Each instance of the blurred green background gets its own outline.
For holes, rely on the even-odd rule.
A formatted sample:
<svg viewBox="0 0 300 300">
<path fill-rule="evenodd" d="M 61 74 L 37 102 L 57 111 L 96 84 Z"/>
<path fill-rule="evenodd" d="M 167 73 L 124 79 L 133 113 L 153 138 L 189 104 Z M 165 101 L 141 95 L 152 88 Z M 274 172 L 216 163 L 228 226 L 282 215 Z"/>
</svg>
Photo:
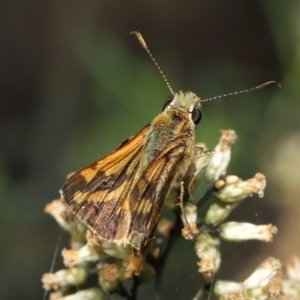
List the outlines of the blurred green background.
<svg viewBox="0 0 300 300">
<path fill-rule="evenodd" d="M 0 224 L 1 239 L 0 256 L 0 299 L 42 299 L 43 292 L 40 281 L 42 274 L 49 271 L 60 230 L 57 224 L 43 210 L 46 204 L 59 196 L 58 192 L 67 174 L 97 159 L 111 151 L 127 137 L 134 134 L 160 112 L 170 93 L 163 80 L 131 31 L 138 30 L 143 34 L 152 52 L 161 66 L 174 90 L 190 90 L 204 98 L 255 86 L 270 80 L 278 80 L 282 86 L 225 99 L 204 103 L 202 120 L 197 130 L 197 140 L 206 142 L 210 148 L 214 147 L 220 135 L 219 129 L 234 129 L 240 137 L 233 151 L 229 173 L 250 179 L 258 170 L 267 176 L 268 184 L 264 199 L 250 198 L 235 212 L 231 219 L 259 224 L 273 222 L 279 227 L 279 233 L 272 244 L 253 242 L 238 244 L 224 243 L 223 264 L 217 278 L 241 280 L 265 258 L 271 255 L 285 262 L 294 254 L 299 254 L 300 130 L 299 124 L 300 68 L 300 1 L 255 1 L 251 0 L 213 1 L 137 1 L 81 1 L 77 0 L 49 1 L 4 1 L 0 2 L 0 125 L 0 193 L 1 197 Z M 162 299 L 190 299 L 200 288 L 193 243 L 180 240 L 176 246 L 167 265 L 163 287 Z M 151 284 L 141 289 L 141 299 L 152 299 L 153 288 Z M 63 237 L 60 248 L 67 246 L 67 236 Z M 60 255 L 55 266 L 56 271 L 61 265 Z"/>
</svg>

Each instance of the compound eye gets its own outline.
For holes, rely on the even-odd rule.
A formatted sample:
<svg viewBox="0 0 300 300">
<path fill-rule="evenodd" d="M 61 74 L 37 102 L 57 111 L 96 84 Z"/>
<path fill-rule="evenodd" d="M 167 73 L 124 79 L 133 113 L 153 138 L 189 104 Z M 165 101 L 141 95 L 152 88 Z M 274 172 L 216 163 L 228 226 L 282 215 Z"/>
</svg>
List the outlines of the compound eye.
<svg viewBox="0 0 300 300">
<path fill-rule="evenodd" d="M 163 107 L 163 111 L 169 106 L 172 101 L 173 100 L 168 100 L 164 105 Z"/>
<path fill-rule="evenodd" d="M 192 112 L 192 119 L 195 125 L 196 125 L 201 121 L 202 115 L 201 111 L 199 109 L 195 109 L 195 107 Z"/>
</svg>

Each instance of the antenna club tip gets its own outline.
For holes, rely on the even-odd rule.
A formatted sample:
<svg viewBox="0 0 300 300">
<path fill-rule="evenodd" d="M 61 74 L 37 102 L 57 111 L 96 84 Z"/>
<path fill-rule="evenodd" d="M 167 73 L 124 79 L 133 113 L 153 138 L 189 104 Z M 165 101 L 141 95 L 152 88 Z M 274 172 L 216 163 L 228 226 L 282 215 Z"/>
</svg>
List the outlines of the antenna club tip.
<svg viewBox="0 0 300 300">
<path fill-rule="evenodd" d="M 263 89 L 271 87 L 276 85 L 277 86 L 281 88 L 281 86 L 279 82 L 275 81 L 268 81 L 270 82 L 266 82 L 262 84 L 261 85 L 256 87 L 255 89 Z"/>
<path fill-rule="evenodd" d="M 276 85 L 281 88 L 281 84 L 279 82 L 275 81 L 271 81 L 266 83 L 266 87 L 270 87 Z"/>
<path fill-rule="evenodd" d="M 135 34 L 139 41 L 142 45 L 147 51 L 147 52 L 150 51 L 146 49 L 148 48 L 144 39 L 140 32 L 136 31 L 132 31 L 132 32 L 129 33 L 131 34 Z"/>
</svg>

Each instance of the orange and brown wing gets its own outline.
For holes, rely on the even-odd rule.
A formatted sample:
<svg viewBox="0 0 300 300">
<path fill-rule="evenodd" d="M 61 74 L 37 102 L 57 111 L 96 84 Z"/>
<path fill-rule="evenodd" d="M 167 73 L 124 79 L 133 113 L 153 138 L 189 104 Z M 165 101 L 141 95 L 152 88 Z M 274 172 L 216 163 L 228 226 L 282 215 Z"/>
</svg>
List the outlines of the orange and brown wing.
<svg viewBox="0 0 300 300">
<path fill-rule="evenodd" d="M 135 185 L 131 194 L 130 195 L 130 211 L 132 211 L 130 228 L 128 234 L 128 239 L 131 245 L 138 250 L 141 250 L 152 236 L 161 212 L 162 207 L 169 191 L 176 180 L 181 180 L 183 167 L 183 162 L 186 157 L 186 137 L 181 137 L 174 140 L 151 162 Z"/>
<path fill-rule="evenodd" d="M 127 239 L 127 235 L 131 221 L 130 202 L 129 192 L 133 184 L 138 167 L 146 136 L 149 130 L 148 125 L 134 136 L 124 142 L 112 153 L 80 170 L 76 172 L 68 178 L 61 190 L 62 197 L 69 209 L 82 220 L 86 221 L 90 228 L 102 238 L 109 241 L 119 243 L 130 243 Z"/>
</svg>

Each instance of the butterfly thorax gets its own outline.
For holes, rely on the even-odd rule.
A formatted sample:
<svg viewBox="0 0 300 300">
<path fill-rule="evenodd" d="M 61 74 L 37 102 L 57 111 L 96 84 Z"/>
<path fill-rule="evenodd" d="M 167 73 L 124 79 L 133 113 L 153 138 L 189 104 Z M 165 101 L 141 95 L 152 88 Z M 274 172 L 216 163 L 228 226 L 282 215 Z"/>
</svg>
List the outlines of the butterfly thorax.
<svg viewBox="0 0 300 300">
<path fill-rule="evenodd" d="M 194 94 L 190 92 L 184 93 L 181 92 L 174 95 L 174 98 L 167 108 L 152 121 L 149 132 L 146 138 L 143 154 L 141 158 L 139 169 L 136 175 L 139 177 L 147 167 L 171 142 L 175 141 L 175 148 L 176 146 L 176 140 L 178 140 L 178 146 L 182 146 L 185 148 L 184 152 L 184 156 L 179 166 L 181 170 L 180 173 L 184 173 L 188 167 L 191 160 L 194 154 L 194 145 L 195 133 L 194 135 L 195 125 L 191 118 L 191 112 L 195 106 L 200 107 L 200 99 Z M 181 178 L 184 174 L 178 174 Z"/>
</svg>

